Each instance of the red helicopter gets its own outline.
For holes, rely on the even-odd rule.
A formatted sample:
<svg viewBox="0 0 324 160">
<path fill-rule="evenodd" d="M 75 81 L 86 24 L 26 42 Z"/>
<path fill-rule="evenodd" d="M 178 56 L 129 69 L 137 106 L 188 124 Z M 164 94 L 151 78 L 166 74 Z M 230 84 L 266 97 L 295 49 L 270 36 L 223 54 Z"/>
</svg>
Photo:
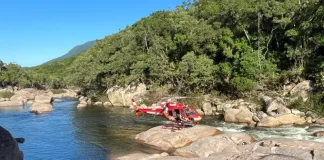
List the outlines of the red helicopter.
<svg viewBox="0 0 324 160">
<path fill-rule="evenodd" d="M 148 114 L 161 116 L 172 122 L 171 125 L 174 128 L 183 128 L 187 126 L 193 126 L 197 124 L 202 118 L 200 114 L 199 114 L 195 111 L 193 106 L 186 106 L 181 103 L 181 102 L 177 101 L 177 99 L 182 99 L 182 97 L 174 97 L 170 98 L 164 98 L 162 99 L 163 101 L 154 106 L 152 105 L 151 107 L 143 108 L 139 107 L 136 103 L 135 99 L 133 98 L 132 97 L 132 102 L 133 108 L 136 113 L 136 117 L 138 117 L 143 114 Z M 163 127 L 167 127 L 170 126 L 170 123 L 165 123 L 164 122 Z"/>
</svg>

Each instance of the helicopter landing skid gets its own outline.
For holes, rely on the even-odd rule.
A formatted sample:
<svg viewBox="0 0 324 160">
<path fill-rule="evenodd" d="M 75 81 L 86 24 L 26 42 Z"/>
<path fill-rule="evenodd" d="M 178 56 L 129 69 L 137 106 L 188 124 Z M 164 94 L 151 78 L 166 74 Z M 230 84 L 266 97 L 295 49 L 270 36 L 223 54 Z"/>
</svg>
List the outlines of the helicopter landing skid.
<svg viewBox="0 0 324 160">
<path fill-rule="evenodd" d="M 172 131 L 176 130 L 180 130 L 187 127 L 191 127 L 193 126 L 192 124 L 188 124 L 180 121 L 180 122 L 165 123 L 162 125 L 162 129 L 172 128 L 171 129 Z"/>
</svg>

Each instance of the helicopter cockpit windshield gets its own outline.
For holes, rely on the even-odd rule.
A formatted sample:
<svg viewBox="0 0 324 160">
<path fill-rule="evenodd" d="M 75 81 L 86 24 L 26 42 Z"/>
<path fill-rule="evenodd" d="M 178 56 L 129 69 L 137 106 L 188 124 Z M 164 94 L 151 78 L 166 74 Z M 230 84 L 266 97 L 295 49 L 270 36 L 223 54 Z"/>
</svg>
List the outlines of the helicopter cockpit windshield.
<svg viewBox="0 0 324 160">
<path fill-rule="evenodd" d="M 186 113 L 187 116 L 191 116 L 195 115 L 195 112 L 189 108 L 187 108 L 185 109 Z"/>
</svg>

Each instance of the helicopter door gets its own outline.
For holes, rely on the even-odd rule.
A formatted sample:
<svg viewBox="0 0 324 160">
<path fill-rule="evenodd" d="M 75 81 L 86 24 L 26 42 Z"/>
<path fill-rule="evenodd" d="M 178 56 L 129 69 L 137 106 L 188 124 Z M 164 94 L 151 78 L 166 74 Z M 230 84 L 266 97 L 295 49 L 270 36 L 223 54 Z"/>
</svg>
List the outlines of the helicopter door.
<svg viewBox="0 0 324 160">
<path fill-rule="evenodd" d="M 171 110 L 168 111 L 169 116 L 173 116 L 173 111 Z"/>
</svg>

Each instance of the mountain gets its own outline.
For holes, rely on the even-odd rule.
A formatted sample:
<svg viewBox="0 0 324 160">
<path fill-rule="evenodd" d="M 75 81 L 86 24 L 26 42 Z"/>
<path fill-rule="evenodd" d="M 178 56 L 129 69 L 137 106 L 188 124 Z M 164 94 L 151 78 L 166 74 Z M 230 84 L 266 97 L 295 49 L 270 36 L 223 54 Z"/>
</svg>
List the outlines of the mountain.
<svg viewBox="0 0 324 160">
<path fill-rule="evenodd" d="M 96 44 L 96 40 L 92 40 L 94 41 L 89 41 L 83 44 L 79 45 L 78 45 L 73 48 L 67 53 L 62 56 L 59 57 L 51 60 L 47 62 L 43 63 L 46 64 L 47 64 L 47 63 L 56 61 L 68 58 L 81 53 L 87 50 Z"/>
</svg>

